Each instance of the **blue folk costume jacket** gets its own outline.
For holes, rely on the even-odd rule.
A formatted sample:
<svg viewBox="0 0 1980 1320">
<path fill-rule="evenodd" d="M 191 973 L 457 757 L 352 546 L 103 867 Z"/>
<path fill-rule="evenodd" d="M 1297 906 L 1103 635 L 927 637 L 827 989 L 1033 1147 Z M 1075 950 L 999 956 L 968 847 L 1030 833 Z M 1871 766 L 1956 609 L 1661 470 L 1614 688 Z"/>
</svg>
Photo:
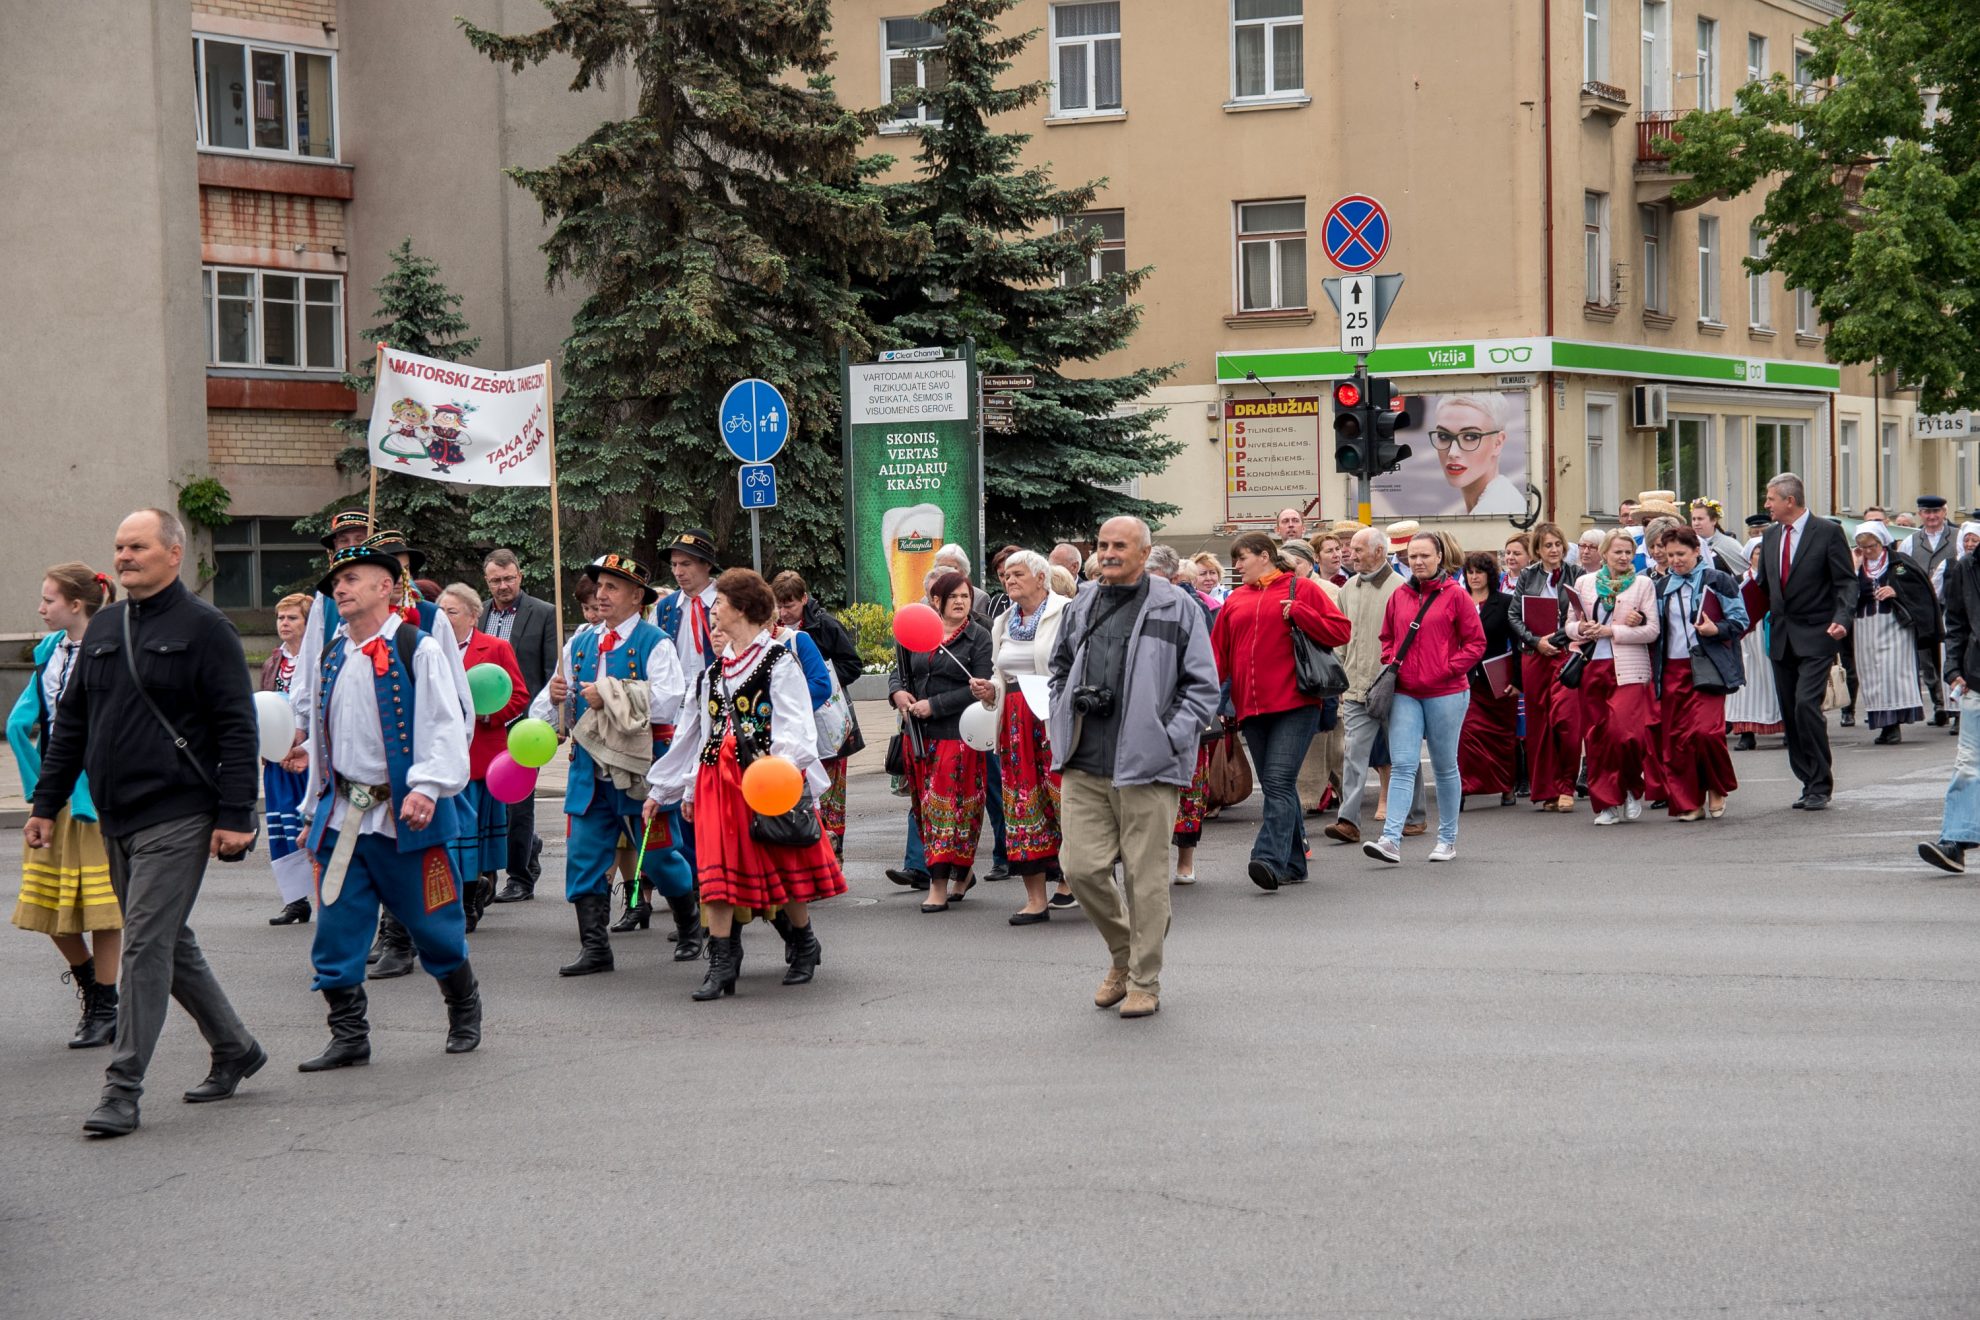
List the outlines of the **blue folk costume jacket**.
<svg viewBox="0 0 1980 1320">
<path fill-rule="evenodd" d="M 687 603 L 696 598 L 683 591 L 677 590 L 659 602 L 654 610 L 653 623 L 668 639 L 678 641 L 681 628 L 687 625 Z M 704 635 L 698 642 L 699 659 L 697 668 L 704 669 L 716 659 L 719 653 L 709 637 Z M 692 673 L 683 673 L 691 682 Z M 687 672 L 688 666 L 684 661 L 683 668 Z"/>
<path fill-rule="evenodd" d="M 673 645 L 671 639 L 656 625 L 640 618 L 625 641 L 603 655 L 603 676 L 624 680 L 647 681 L 646 656 L 659 644 Z M 572 816 L 582 816 L 592 803 L 593 795 L 600 784 L 595 761 L 581 745 L 572 740 L 572 763 L 568 775 L 565 811 Z M 571 642 L 572 657 L 569 702 L 582 704 L 581 687 L 600 678 L 600 653 L 601 627 L 581 631 Z M 659 730 L 672 726 L 659 726 L 653 739 L 656 759 L 666 749 L 667 739 Z M 636 814 L 639 809 L 636 799 L 627 799 L 633 803 L 625 814 Z"/>
<path fill-rule="evenodd" d="M 6 726 L 7 740 L 16 759 L 24 797 L 32 802 L 39 779 L 43 751 L 48 745 L 54 712 L 46 707 L 43 689 L 43 674 L 66 633 L 56 632 L 48 635 L 36 644 L 33 654 L 34 669 L 27 685 L 10 712 Z M 68 804 L 72 817 L 78 820 L 95 821 L 96 815 L 84 775 L 78 774 L 76 785 Z M 79 671 L 71 670 L 71 682 L 79 676 Z"/>
<path fill-rule="evenodd" d="M 475 825 L 456 795 L 436 799 L 428 826 L 414 830 L 400 816 L 414 758 L 414 731 L 419 693 L 410 668 L 418 643 L 430 635 L 424 630 L 415 630 L 401 620 L 388 650 L 389 664 L 385 673 L 372 675 L 386 756 L 398 853 L 417 853 L 444 847 Z M 311 853 L 321 850 L 332 813 L 330 799 L 334 787 L 328 726 L 332 695 L 352 649 L 348 636 L 338 636 L 325 648 L 320 668 L 311 734 L 313 745 L 322 749 L 326 775 L 318 789 L 307 839 Z M 451 700 L 453 692 L 428 693 L 430 699 Z"/>
</svg>

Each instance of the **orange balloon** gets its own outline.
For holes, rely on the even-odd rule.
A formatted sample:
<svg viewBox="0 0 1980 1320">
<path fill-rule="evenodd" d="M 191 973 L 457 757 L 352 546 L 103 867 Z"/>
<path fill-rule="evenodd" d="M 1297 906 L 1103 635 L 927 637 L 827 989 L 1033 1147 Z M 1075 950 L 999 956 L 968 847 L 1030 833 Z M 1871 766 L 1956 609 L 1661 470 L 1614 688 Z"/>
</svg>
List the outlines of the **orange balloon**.
<svg viewBox="0 0 1980 1320">
<path fill-rule="evenodd" d="M 802 798 L 803 777 L 793 762 L 787 758 L 773 755 L 756 758 L 742 773 L 742 789 L 745 800 L 752 810 L 764 815 L 781 815 L 796 807 Z"/>
</svg>

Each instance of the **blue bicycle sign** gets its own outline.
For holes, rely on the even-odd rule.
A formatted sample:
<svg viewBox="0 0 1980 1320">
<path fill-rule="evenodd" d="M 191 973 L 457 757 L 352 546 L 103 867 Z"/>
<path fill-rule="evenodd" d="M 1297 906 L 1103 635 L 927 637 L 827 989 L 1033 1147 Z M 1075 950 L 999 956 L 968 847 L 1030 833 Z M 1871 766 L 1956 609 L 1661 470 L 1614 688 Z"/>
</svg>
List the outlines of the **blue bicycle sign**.
<svg viewBox="0 0 1980 1320">
<path fill-rule="evenodd" d="M 776 507 L 778 502 L 774 467 L 768 463 L 760 464 L 746 464 L 739 469 L 738 479 L 739 501 L 742 509 L 751 510 Z"/>
<path fill-rule="evenodd" d="M 746 464 L 767 464 L 781 451 L 795 426 L 788 404 L 776 387 L 763 380 L 751 378 L 737 382 L 726 392 L 718 410 L 718 429 L 724 442 L 737 459 Z"/>
</svg>

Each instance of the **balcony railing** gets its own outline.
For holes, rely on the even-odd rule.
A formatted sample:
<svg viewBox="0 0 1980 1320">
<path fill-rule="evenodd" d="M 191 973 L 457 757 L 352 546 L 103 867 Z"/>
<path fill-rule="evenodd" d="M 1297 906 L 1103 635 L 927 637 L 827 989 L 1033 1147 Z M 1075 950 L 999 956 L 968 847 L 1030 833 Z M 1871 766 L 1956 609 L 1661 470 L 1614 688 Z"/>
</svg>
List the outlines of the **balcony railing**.
<svg viewBox="0 0 1980 1320">
<path fill-rule="evenodd" d="M 1683 112 L 1674 110 L 1640 111 L 1637 122 L 1637 165 L 1662 165 L 1666 162 L 1671 146 L 1680 141 L 1674 125 Z"/>
</svg>

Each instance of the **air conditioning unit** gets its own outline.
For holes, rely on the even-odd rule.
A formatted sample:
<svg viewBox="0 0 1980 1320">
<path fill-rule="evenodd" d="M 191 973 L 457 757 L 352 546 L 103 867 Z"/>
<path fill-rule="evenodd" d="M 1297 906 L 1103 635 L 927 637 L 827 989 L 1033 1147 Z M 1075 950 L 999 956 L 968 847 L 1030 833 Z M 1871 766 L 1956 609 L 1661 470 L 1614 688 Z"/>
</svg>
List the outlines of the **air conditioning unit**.
<svg viewBox="0 0 1980 1320">
<path fill-rule="evenodd" d="M 1664 384 L 1644 384 L 1632 388 L 1631 424 L 1634 429 L 1645 430 L 1658 430 L 1668 426 L 1668 399 L 1669 387 Z"/>
</svg>

